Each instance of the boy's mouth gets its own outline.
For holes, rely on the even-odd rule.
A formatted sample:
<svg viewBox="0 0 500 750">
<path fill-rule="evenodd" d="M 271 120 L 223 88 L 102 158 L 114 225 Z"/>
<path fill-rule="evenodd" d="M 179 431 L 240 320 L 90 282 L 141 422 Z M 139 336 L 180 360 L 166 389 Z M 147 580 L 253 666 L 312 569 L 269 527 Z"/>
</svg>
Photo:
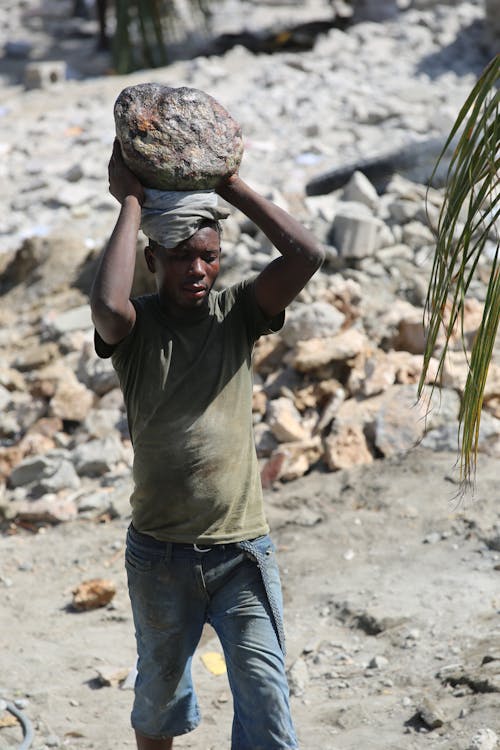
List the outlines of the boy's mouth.
<svg viewBox="0 0 500 750">
<path fill-rule="evenodd" d="M 206 294 L 206 286 L 202 284 L 192 283 L 188 284 L 184 284 L 182 288 L 184 293 L 191 297 L 196 299 L 201 298 Z"/>
</svg>

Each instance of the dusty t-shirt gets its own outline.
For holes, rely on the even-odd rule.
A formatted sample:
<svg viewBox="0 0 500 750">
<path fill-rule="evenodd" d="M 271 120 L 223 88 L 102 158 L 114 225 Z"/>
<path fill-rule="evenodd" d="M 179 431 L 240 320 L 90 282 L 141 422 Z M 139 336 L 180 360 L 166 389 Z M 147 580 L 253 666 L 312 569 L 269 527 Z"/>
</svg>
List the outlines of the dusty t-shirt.
<svg viewBox="0 0 500 750">
<path fill-rule="evenodd" d="M 270 321 L 265 319 L 255 300 L 252 279 L 219 292 L 210 291 L 207 315 L 195 322 L 169 318 L 161 307 L 157 295 L 147 295 L 133 300 L 137 315 L 135 326 L 129 335 L 115 347 L 109 347 L 96 335 L 96 350 L 101 357 L 111 355 L 123 392 L 134 451 L 132 509 L 132 521 L 137 530 L 161 540 L 179 542 L 221 543 L 253 538 L 268 532 L 263 509 L 262 494 L 252 427 L 252 389 L 251 356 L 254 343 L 260 335 L 278 330 L 283 322 L 283 314 Z"/>
</svg>

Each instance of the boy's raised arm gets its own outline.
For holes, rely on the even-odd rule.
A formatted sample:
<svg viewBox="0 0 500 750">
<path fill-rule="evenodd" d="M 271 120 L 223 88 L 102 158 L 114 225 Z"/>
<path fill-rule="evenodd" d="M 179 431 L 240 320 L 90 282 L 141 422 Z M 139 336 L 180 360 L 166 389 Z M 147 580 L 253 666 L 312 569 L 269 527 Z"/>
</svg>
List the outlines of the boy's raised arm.
<svg viewBox="0 0 500 750">
<path fill-rule="evenodd" d="M 297 295 L 320 266 L 324 259 L 324 251 L 321 245 L 310 232 L 286 212 L 253 190 L 236 174 L 218 186 L 217 191 L 223 198 L 240 210 L 260 228 L 282 255 L 266 266 L 256 279 L 255 288 L 258 305 L 268 317 L 273 317 L 282 311 Z"/>
<path fill-rule="evenodd" d="M 118 141 L 115 141 L 108 169 L 111 194 L 121 203 L 120 213 L 109 242 L 102 255 L 91 293 L 90 301 L 94 325 L 101 338 L 108 344 L 116 344 L 126 336 L 135 325 L 135 309 L 130 301 L 130 297 L 135 267 L 137 237 L 141 219 L 141 207 L 144 197 L 142 185 L 132 172 L 125 166 Z"/>
</svg>

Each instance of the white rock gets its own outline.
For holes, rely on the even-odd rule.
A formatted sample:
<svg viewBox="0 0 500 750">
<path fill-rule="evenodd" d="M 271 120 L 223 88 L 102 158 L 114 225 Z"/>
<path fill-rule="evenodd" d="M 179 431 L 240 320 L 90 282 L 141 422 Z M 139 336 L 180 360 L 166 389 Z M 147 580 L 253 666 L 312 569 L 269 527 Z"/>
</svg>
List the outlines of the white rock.
<svg viewBox="0 0 500 750">
<path fill-rule="evenodd" d="M 49 88 L 56 84 L 63 82 L 66 78 L 66 63 L 63 61 L 39 61 L 30 63 L 26 66 L 25 71 L 24 83 L 27 89 Z"/>
<path fill-rule="evenodd" d="M 495 731 L 489 728 L 482 728 L 473 736 L 469 745 L 468 750 L 495 750 L 498 745 L 498 736 Z"/>
<path fill-rule="evenodd" d="M 286 358 L 299 372 L 307 372 L 321 367 L 333 361 L 343 361 L 353 357 L 365 348 L 367 344 L 366 336 L 362 332 L 351 328 L 336 335 L 322 339 L 312 339 L 308 341 L 300 341 Z"/>
<path fill-rule="evenodd" d="M 421 402 L 416 405 L 416 394 L 414 385 L 394 385 L 384 393 L 382 406 L 376 416 L 375 423 L 375 445 L 386 457 L 403 453 L 416 445 L 423 436 L 425 428 L 425 403 Z"/>
<path fill-rule="evenodd" d="M 334 470 L 344 469 L 356 465 L 372 463 L 374 459 L 368 448 L 365 435 L 361 426 L 355 424 L 347 425 L 340 424 L 336 428 L 334 432 L 325 439 L 324 448 L 324 459 L 329 469 Z"/>
<path fill-rule="evenodd" d="M 338 332 L 345 320 L 345 315 L 332 305 L 319 301 L 310 305 L 300 304 L 295 306 L 287 316 L 287 321 L 280 335 L 287 345 L 291 347 L 300 341 L 331 336 Z"/>
<path fill-rule="evenodd" d="M 363 258 L 371 256 L 379 246 L 379 233 L 382 223 L 378 218 L 368 215 L 362 210 L 350 208 L 354 205 L 366 207 L 361 204 L 354 204 L 350 203 L 337 210 L 332 229 L 333 240 L 342 257 L 349 258 Z"/>
<path fill-rule="evenodd" d="M 309 672 L 305 660 L 299 657 L 292 665 L 288 671 L 287 675 L 291 695 L 299 697 L 303 695 L 309 682 Z"/>
<path fill-rule="evenodd" d="M 378 193 L 368 178 L 361 171 L 355 171 L 343 191 L 342 198 L 345 201 L 354 201 L 365 205 L 372 210 L 375 211 L 378 205 L 379 199 Z"/>
<path fill-rule="evenodd" d="M 309 436 L 308 432 L 302 426 L 300 414 L 290 399 L 283 397 L 272 400 L 269 403 L 266 421 L 274 436 L 280 442 L 289 442 L 306 440 Z"/>
</svg>

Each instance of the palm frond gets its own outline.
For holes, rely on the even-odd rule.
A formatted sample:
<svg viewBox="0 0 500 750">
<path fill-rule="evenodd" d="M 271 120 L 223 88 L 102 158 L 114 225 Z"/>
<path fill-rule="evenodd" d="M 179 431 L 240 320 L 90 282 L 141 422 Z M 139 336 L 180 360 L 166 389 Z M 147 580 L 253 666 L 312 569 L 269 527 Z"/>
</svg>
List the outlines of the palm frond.
<svg viewBox="0 0 500 750">
<path fill-rule="evenodd" d="M 445 193 L 436 231 L 436 245 L 425 308 L 426 343 L 422 372 L 418 387 L 418 396 L 421 397 L 431 359 L 434 354 L 439 335 L 444 331 L 444 343 L 439 358 L 438 379 L 441 377 L 450 340 L 460 324 L 463 349 L 468 362 L 468 372 L 459 417 L 459 441 L 461 452 L 461 480 L 466 484 L 471 481 L 477 458 L 479 431 L 486 379 L 498 330 L 500 305 L 499 250 L 498 222 L 500 217 L 499 92 L 500 55 L 497 55 L 484 70 L 460 111 L 434 169 L 431 180 L 451 144 L 458 138 L 447 173 Z M 487 241 L 490 237 L 497 243 L 492 263 L 481 323 L 469 355 L 467 351 L 463 328 L 464 307 L 468 291 Z"/>
</svg>

